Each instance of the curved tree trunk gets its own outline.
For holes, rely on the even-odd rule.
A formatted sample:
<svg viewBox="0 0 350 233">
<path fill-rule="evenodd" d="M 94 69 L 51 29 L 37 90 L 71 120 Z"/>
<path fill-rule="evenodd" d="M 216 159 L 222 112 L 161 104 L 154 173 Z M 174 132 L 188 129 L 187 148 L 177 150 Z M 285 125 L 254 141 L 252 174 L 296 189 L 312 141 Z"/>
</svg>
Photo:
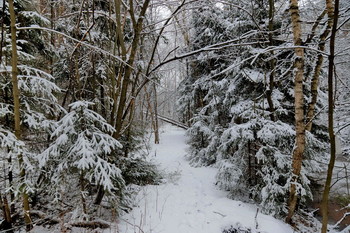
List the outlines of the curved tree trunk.
<svg viewBox="0 0 350 233">
<path fill-rule="evenodd" d="M 311 101 L 308 106 L 308 110 L 306 116 L 306 129 L 307 131 L 311 131 L 312 127 L 312 122 L 315 115 L 315 109 L 317 101 L 318 95 L 318 93 L 319 79 L 322 68 L 323 62 L 324 61 L 323 54 L 318 54 L 315 68 L 311 84 Z M 320 36 L 320 40 L 318 46 L 318 50 L 323 51 L 321 52 L 325 51 L 325 47 L 327 37 L 328 37 L 333 25 L 333 19 L 334 9 L 330 6 L 333 5 L 332 0 L 326 0 L 327 16 L 328 14 L 327 26 L 323 32 Z M 319 19 L 323 18 L 324 12 L 323 12 L 319 18 Z M 319 22 L 318 20 L 317 23 Z"/>
<path fill-rule="evenodd" d="M 331 149 L 330 160 L 328 165 L 327 176 L 323 194 L 322 202 L 321 206 L 322 220 L 322 226 L 321 233 L 327 233 L 328 217 L 328 201 L 331 184 L 333 171 L 335 160 L 336 155 L 334 127 L 334 100 L 333 85 L 334 79 L 333 75 L 334 70 L 335 44 L 335 38 L 337 30 L 338 19 L 339 11 L 339 0 L 335 0 L 335 4 L 333 6 L 333 1 L 327 0 L 327 8 L 328 14 L 331 19 L 329 20 L 334 20 L 332 28 L 331 36 L 330 41 L 330 50 L 328 70 L 328 104 L 329 108 L 328 115 L 328 130 L 330 139 Z"/>
</svg>

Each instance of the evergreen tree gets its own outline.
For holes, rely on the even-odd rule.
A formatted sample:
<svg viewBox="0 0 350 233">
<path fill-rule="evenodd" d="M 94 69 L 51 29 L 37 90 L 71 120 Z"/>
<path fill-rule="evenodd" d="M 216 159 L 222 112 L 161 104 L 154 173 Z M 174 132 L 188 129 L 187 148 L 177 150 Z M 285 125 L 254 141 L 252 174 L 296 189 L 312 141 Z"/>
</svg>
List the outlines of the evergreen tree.
<svg viewBox="0 0 350 233">
<path fill-rule="evenodd" d="M 43 35 L 39 33 L 18 30 L 19 27 L 31 24 L 45 24 L 46 20 L 42 17 L 33 11 L 33 6 L 27 1 L 10 1 L 4 5 L 2 17 L 3 21 L 1 39 L 0 87 L 0 106 L 1 110 L 0 119 L 3 127 L 0 127 L 1 139 L 1 150 L 5 151 L 1 155 L 1 162 L 10 168 L 4 171 L 7 177 L 4 177 L 4 187 L 11 197 L 11 212 L 15 212 L 16 197 L 22 196 L 25 221 L 27 230 L 31 229 L 31 219 L 29 211 L 29 195 L 35 191 L 32 179 L 35 175 L 35 164 L 34 155 L 39 151 L 41 146 L 38 142 L 46 140 L 46 137 L 54 125 L 52 118 L 60 111 L 55 94 L 61 90 L 53 82 L 54 78 L 43 69 L 43 64 L 39 65 L 41 59 L 45 56 L 44 41 Z"/>
<path fill-rule="evenodd" d="M 187 106 L 191 106 L 192 124 L 188 131 L 190 148 L 189 158 L 194 164 L 205 165 L 215 164 L 218 168 L 217 184 L 222 188 L 230 191 L 235 198 L 252 199 L 261 204 L 265 212 L 276 215 L 284 215 L 287 210 L 285 205 L 288 199 L 291 173 L 291 158 L 295 136 L 293 104 L 294 100 L 294 88 L 293 79 L 290 72 L 293 66 L 293 52 L 282 47 L 289 47 L 285 27 L 287 19 L 283 16 L 284 2 L 276 2 L 270 6 L 254 0 L 253 8 L 246 10 L 240 2 L 228 3 L 226 7 L 208 7 L 216 4 L 207 2 L 193 12 L 194 41 L 208 41 L 208 44 L 198 44 L 196 49 L 221 42 L 222 37 L 224 41 L 238 39 L 219 51 L 201 53 L 191 65 L 191 76 L 184 80 L 180 107 L 183 111 Z M 326 151 L 325 136 L 325 127 L 315 120 L 313 130 L 306 135 L 307 144 L 300 179 L 301 186 L 298 186 L 298 193 L 301 197 L 301 203 L 312 196 L 310 189 L 310 174 L 319 171 Z M 307 75 L 311 75 L 313 67 L 312 61 L 317 53 L 307 50 L 305 68 Z M 310 78 L 305 78 L 305 95 L 310 97 Z M 321 100 L 316 108 L 321 109 L 326 102 Z M 268 53 L 270 46 L 281 46 Z M 268 17 L 273 12 L 272 20 Z M 321 92 L 321 99 L 325 95 Z"/>
<path fill-rule="evenodd" d="M 68 194 L 73 191 L 68 187 L 73 187 L 72 183 L 80 184 L 79 185 L 83 194 L 87 187 L 94 185 L 97 187 L 101 186 L 107 193 L 112 194 L 124 186 L 124 181 L 121 175 L 120 169 L 114 164 L 109 161 L 109 155 L 122 145 L 110 135 L 116 130 L 112 126 L 108 124 L 104 118 L 89 108 L 94 104 L 86 101 L 78 101 L 69 105 L 71 111 L 67 114 L 57 123 L 57 127 L 51 136 L 54 140 L 48 148 L 39 155 L 40 166 L 55 187 L 56 192 Z M 84 212 L 86 213 L 86 205 L 84 197 L 82 195 Z"/>
</svg>

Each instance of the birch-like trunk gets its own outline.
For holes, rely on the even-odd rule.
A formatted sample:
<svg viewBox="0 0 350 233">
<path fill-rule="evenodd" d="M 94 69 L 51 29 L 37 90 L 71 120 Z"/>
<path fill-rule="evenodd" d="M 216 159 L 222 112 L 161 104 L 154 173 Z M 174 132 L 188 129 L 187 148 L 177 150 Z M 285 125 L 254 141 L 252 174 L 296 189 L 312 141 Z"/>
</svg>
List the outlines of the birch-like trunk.
<svg viewBox="0 0 350 233">
<path fill-rule="evenodd" d="M 299 9 L 298 0 L 290 0 L 290 9 L 292 25 L 293 37 L 294 44 L 295 48 L 295 58 L 294 67 L 295 65 L 294 77 L 295 109 L 295 128 L 296 132 L 295 145 L 293 150 L 292 159 L 292 173 L 290 189 L 290 194 L 288 206 L 289 207 L 288 214 L 286 220 L 287 223 L 291 223 L 297 204 L 298 197 L 297 188 L 297 182 L 299 182 L 299 178 L 301 170 L 303 157 L 305 146 L 305 134 L 304 111 L 304 97 L 303 90 L 304 68 L 304 49 L 299 47 L 302 45 L 302 34 L 300 14 Z"/>
</svg>

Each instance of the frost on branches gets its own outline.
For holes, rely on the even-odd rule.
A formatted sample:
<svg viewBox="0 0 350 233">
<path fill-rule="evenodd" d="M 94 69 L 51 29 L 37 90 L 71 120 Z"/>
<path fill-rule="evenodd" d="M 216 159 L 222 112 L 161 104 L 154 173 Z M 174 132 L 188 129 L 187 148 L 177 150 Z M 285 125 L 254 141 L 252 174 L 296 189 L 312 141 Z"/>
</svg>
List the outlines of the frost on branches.
<svg viewBox="0 0 350 233">
<path fill-rule="evenodd" d="M 194 50 L 237 38 L 242 45 L 202 53 L 190 62 L 190 71 L 180 87 L 179 110 L 184 113 L 183 120 L 192 125 L 188 131 L 190 149 L 188 157 L 192 164 L 206 166 L 211 165 L 218 168 L 216 185 L 230 192 L 232 197 L 259 203 L 265 213 L 281 216 L 285 214 L 291 175 L 291 157 L 295 139 L 294 116 L 294 86 L 292 73 L 294 52 L 284 48 L 290 45 L 283 11 L 276 12 L 274 24 L 273 44 L 281 48 L 272 52 L 267 52 L 271 42 L 262 40 L 268 37 L 268 23 L 257 26 L 248 14 L 253 15 L 258 22 L 269 22 L 266 17 L 268 13 L 266 8 L 257 5 L 250 11 L 240 11 L 239 7 L 227 8 L 208 7 L 210 0 L 207 4 L 199 5 L 192 18 L 192 35 L 194 43 L 190 49 Z M 311 181 L 320 170 L 327 153 L 326 129 L 317 115 L 313 122 L 313 130 L 306 135 L 307 144 L 298 189 L 302 206 L 305 200 L 312 199 L 312 194 L 310 190 Z M 312 73 L 316 52 L 306 51 L 307 60 L 306 67 L 309 77 Z M 311 99 L 311 77 L 305 79 L 305 96 Z M 321 110 L 325 105 L 324 93 L 320 89 L 317 111 Z M 284 7 L 285 1 L 275 1 L 275 7 Z"/>
<path fill-rule="evenodd" d="M 81 176 L 83 173 L 83 178 L 91 184 L 102 186 L 110 194 L 124 184 L 120 169 L 113 164 L 109 162 L 109 157 L 112 151 L 121 147 L 120 143 L 110 135 L 114 130 L 112 126 L 108 124 L 104 118 L 89 108 L 93 103 L 85 101 L 78 101 L 68 105 L 72 110 L 57 123 L 57 129 L 52 133 L 51 137 L 53 141 L 49 147 L 44 152 L 39 155 L 39 160 L 40 166 L 53 182 L 56 186 L 65 185 L 68 180 L 69 186 L 73 182 L 69 180 L 73 177 Z"/>
</svg>

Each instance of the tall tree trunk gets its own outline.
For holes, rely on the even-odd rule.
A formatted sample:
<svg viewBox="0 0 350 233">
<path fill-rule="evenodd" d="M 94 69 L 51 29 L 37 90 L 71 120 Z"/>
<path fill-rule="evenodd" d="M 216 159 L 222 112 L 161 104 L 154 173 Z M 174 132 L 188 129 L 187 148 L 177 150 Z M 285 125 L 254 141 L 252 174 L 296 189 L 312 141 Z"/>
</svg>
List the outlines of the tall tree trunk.
<svg viewBox="0 0 350 233">
<path fill-rule="evenodd" d="M 130 54 L 126 65 L 121 63 L 122 69 L 124 73 L 120 94 L 120 98 L 118 104 L 116 119 L 116 124 L 115 126 L 116 130 L 113 136 L 117 139 L 120 137 L 122 129 L 123 121 L 122 116 L 124 115 L 124 111 L 126 106 L 127 94 L 131 80 L 131 76 L 133 69 L 132 69 L 137 52 L 138 48 L 138 44 L 140 39 L 143 26 L 143 21 L 150 2 L 150 0 L 145 0 L 143 4 L 139 16 L 136 22 L 135 15 L 133 6 L 133 2 L 134 1 L 130 0 L 130 9 L 129 9 L 134 28 L 134 35 L 131 46 L 130 50 Z"/>
<path fill-rule="evenodd" d="M 5 9 L 6 5 L 4 0 L 3 3 L 1 7 L 2 7 L 2 10 L 0 11 L 1 15 L 0 22 L 1 33 L 0 46 L 0 64 L 2 64 L 3 50 L 5 38 L 4 39 L 5 26 L 4 28 L 5 16 Z"/>
<path fill-rule="evenodd" d="M 317 102 L 318 94 L 319 79 L 323 63 L 323 54 L 319 53 L 317 57 L 316 65 L 312 79 L 311 86 L 311 101 L 308 106 L 308 109 L 306 117 L 306 129 L 307 131 L 311 131 L 312 127 L 312 122 L 315 115 L 315 107 Z M 334 8 L 329 8 L 331 4 L 332 5 L 333 5 L 332 0 L 326 0 L 326 6 L 327 10 L 326 10 L 328 15 L 327 26 L 323 32 L 320 36 L 320 40 L 318 46 L 318 50 L 323 51 L 325 50 L 325 42 L 332 28 L 333 24 L 333 20 Z M 317 23 L 321 20 L 322 16 L 324 13 L 323 12 L 317 21 Z"/>
<path fill-rule="evenodd" d="M 154 107 L 154 132 L 155 140 L 155 144 L 159 144 L 160 142 L 159 129 L 158 112 L 157 96 L 157 92 L 156 85 L 157 84 L 153 83 L 154 101 L 153 99 Z"/>
<path fill-rule="evenodd" d="M 10 24 L 11 30 L 12 60 L 12 82 L 13 90 L 14 112 L 15 134 L 18 140 L 21 140 L 20 113 L 20 102 L 19 97 L 18 76 L 17 78 L 18 72 L 18 58 L 16 40 L 17 42 L 16 35 L 16 18 L 14 8 L 13 0 L 8 0 L 11 22 Z M 23 202 L 24 216 L 26 227 L 27 232 L 32 229 L 32 223 L 30 215 L 29 199 L 25 184 L 23 184 L 20 189 L 22 193 Z M 20 176 L 21 182 L 24 182 L 26 172 L 25 167 L 24 169 L 23 155 L 19 153 L 18 157 L 20 168 Z"/>
<path fill-rule="evenodd" d="M 288 206 L 289 207 L 288 214 L 286 220 L 287 223 L 292 223 L 292 218 L 294 214 L 297 204 L 298 196 L 296 184 L 299 180 L 302 164 L 303 157 L 305 146 L 305 134 L 304 111 L 304 97 L 303 93 L 304 65 L 304 49 L 299 47 L 302 45 L 302 40 L 301 35 L 302 33 L 300 15 L 298 3 L 298 0 L 290 0 L 290 9 L 292 25 L 293 36 L 294 46 L 296 46 L 295 51 L 295 60 L 294 64 L 295 68 L 294 80 L 295 104 L 295 124 L 296 136 L 295 143 L 292 156 L 292 175 L 290 183 L 290 194 Z"/>
<path fill-rule="evenodd" d="M 329 107 L 328 116 L 328 129 L 330 140 L 331 149 L 330 160 L 328 165 L 327 176 L 323 194 L 322 202 L 321 206 L 322 220 L 322 226 L 321 233 L 327 233 L 328 217 L 328 201 L 332 178 L 333 170 L 335 162 L 336 152 L 335 144 L 334 123 L 334 107 L 333 78 L 334 69 L 335 45 L 335 40 L 337 29 L 338 20 L 339 14 L 339 0 L 335 0 L 335 4 L 333 6 L 333 1 L 327 0 L 327 8 L 328 14 L 334 21 L 332 28 L 331 36 L 330 41 L 330 50 L 328 72 L 328 103 Z"/>
<path fill-rule="evenodd" d="M 55 5 L 54 7 L 55 2 L 51 0 L 50 1 L 49 3 L 50 7 L 50 26 L 52 30 L 55 30 L 55 22 L 54 20 L 56 15 L 55 14 Z M 52 48 L 55 48 L 55 34 L 56 33 L 52 32 L 50 34 L 50 41 Z M 50 68 L 50 74 L 53 75 L 53 70 L 54 56 L 50 56 L 50 62 L 49 60 Z"/>
<path fill-rule="evenodd" d="M 274 51 L 271 51 L 271 60 L 269 63 L 270 68 L 269 81 L 268 88 L 266 92 L 267 100 L 269 106 L 270 116 L 271 121 L 275 121 L 274 109 L 274 105 L 272 97 L 272 95 L 274 87 L 274 80 L 275 72 L 276 60 L 274 57 Z M 269 44 L 270 46 L 274 46 L 273 36 L 274 24 L 274 10 L 275 12 L 274 5 L 274 0 L 269 0 L 269 26 L 268 24 L 269 30 Z"/>
</svg>

